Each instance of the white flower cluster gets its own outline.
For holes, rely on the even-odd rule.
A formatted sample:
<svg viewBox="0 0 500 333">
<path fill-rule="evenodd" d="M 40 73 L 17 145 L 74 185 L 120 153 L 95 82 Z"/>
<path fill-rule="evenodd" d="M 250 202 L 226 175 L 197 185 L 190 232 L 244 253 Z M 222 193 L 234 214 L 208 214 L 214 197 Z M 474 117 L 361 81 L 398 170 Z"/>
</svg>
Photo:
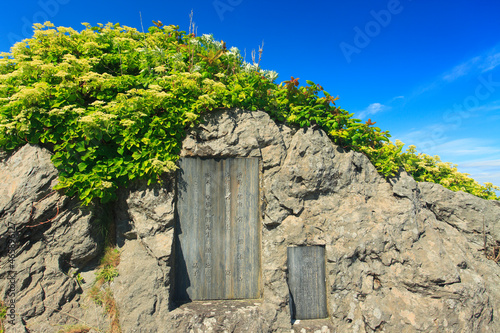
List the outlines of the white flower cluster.
<svg viewBox="0 0 500 333">
<path fill-rule="evenodd" d="M 105 113 L 101 111 L 96 111 L 89 115 L 82 116 L 79 118 L 79 122 L 87 126 L 86 130 L 92 131 L 96 129 L 101 130 L 105 128 L 107 129 L 111 126 L 113 121 L 117 116 L 112 114 Z"/>
<path fill-rule="evenodd" d="M 217 49 L 221 49 L 222 47 L 222 43 L 219 41 L 217 41 L 214 39 L 212 34 L 205 34 L 201 36 L 201 41 L 204 46 L 208 47 L 213 46 Z"/>
<path fill-rule="evenodd" d="M 258 64 L 252 64 L 245 62 L 244 62 L 242 66 L 242 69 L 243 71 L 248 73 L 258 71 L 259 69 L 259 68 Z"/>
<path fill-rule="evenodd" d="M 204 45 L 208 46 L 213 44 L 214 42 L 214 40 L 213 35 L 209 34 L 204 34 L 201 36 L 201 40 Z"/>
<path fill-rule="evenodd" d="M 172 54 L 172 59 L 175 61 L 182 62 L 183 60 L 183 54 L 181 53 L 177 53 L 173 55 Z"/>
<path fill-rule="evenodd" d="M 99 186 L 100 189 L 102 190 L 106 189 L 113 188 L 114 183 L 107 181 L 102 181 Z"/>
<path fill-rule="evenodd" d="M 170 161 L 162 161 L 155 158 L 150 160 L 152 167 L 158 171 L 167 172 L 175 170 L 178 168 L 174 162 Z"/>
<path fill-rule="evenodd" d="M 270 70 L 266 70 L 260 69 L 258 64 L 256 63 L 252 64 L 245 62 L 244 62 L 242 66 L 243 71 L 248 73 L 255 72 L 257 71 L 263 75 L 272 82 L 277 79 L 278 75 L 278 73 L 274 71 Z"/>
<path fill-rule="evenodd" d="M 191 44 L 196 46 L 200 46 L 201 44 L 199 40 L 192 38 L 194 39 L 190 39 L 189 42 Z"/>
<path fill-rule="evenodd" d="M 278 73 L 274 71 L 270 70 L 260 70 L 260 74 L 261 73 L 267 78 L 271 81 L 269 82 L 274 82 L 277 78 L 278 77 Z"/>
<path fill-rule="evenodd" d="M 239 49 L 235 47 L 231 47 L 229 51 L 229 55 L 233 55 L 238 56 L 241 54 Z"/>
</svg>

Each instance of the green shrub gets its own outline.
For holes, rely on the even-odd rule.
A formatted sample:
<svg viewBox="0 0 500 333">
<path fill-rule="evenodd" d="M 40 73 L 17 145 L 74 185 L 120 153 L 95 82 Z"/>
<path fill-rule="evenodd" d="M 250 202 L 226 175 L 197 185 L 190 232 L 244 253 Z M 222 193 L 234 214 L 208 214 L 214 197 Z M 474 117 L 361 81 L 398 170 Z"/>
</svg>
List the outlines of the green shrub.
<svg viewBox="0 0 500 333">
<path fill-rule="evenodd" d="M 337 145 L 365 153 L 384 177 L 394 176 L 401 166 L 414 166 L 413 160 L 428 161 L 425 157 L 411 152 L 401 153 L 400 147 L 389 142 L 389 132 L 381 130 L 370 121 L 363 123 L 344 110 L 335 106 L 336 98 L 327 93 L 321 86 L 309 81 L 306 86 L 299 87 L 298 79 L 292 78 L 279 85 L 274 82 L 277 77 L 276 72 L 262 70 L 258 63 L 246 64 L 236 48 L 227 49 L 225 43 L 214 40 L 211 35 L 197 36 L 180 31 L 177 26 L 154 26 L 146 33 L 140 33 L 135 29 L 114 24 L 91 26 L 85 23 L 85 29 L 80 32 L 64 27 L 55 28 L 50 22 L 35 25 L 34 37 L 12 46 L 11 53 L 2 53 L 0 61 L 0 147 L 10 151 L 25 143 L 42 144 L 53 152 L 52 161 L 59 171 L 60 177 L 56 189 L 65 190 L 68 196 L 76 195 L 87 205 L 97 199 L 104 203 L 116 198 L 116 189 L 136 179 L 145 179 L 150 183 L 159 181 L 161 174 L 175 169 L 185 131 L 198 125 L 203 114 L 216 110 L 234 108 L 266 111 L 277 121 L 300 127 L 316 125 L 325 130 Z M 494 188 L 462 180 L 452 181 L 450 177 L 458 177 L 456 172 L 452 172 L 441 182 L 442 169 L 433 179 L 452 189 L 461 189 L 495 199 Z M 419 166 L 410 171 L 417 179 L 434 169 Z"/>
</svg>

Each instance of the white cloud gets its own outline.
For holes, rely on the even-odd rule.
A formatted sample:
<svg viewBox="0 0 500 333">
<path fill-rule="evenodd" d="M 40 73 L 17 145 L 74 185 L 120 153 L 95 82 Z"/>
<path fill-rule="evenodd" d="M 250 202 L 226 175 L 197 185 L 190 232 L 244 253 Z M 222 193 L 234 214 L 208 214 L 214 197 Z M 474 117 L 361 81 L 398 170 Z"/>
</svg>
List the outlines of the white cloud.
<svg viewBox="0 0 500 333">
<path fill-rule="evenodd" d="M 500 161 L 499 157 L 494 159 L 478 160 L 463 161 L 465 162 L 458 163 L 458 170 L 461 172 L 467 173 L 474 179 L 480 183 L 490 182 L 497 186 L 500 186 Z"/>
<path fill-rule="evenodd" d="M 489 71 L 494 69 L 498 66 L 500 65 L 500 52 L 499 52 L 492 55 L 489 55 L 483 62 L 480 67 L 481 68 L 483 68 L 483 72 Z"/>
<path fill-rule="evenodd" d="M 428 120 L 442 121 L 416 129 L 412 129 L 405 133 L 395 131 L 391 131 L 392 135 L 408 145 L 415 145 L 419 151 L 432 155 L 441 154 L 434 152 L 438 149 L 446 152 L 446 148 L 450 151 L 456 152 L 455 156 L 462 150 L 466 153 L 473 153 L 478 150 L 486 144 L 490 144 L 490 148 L 500 146 L 499 142 L 491 142 L 487 143 L 483 140 L 461 139 L 462 141 L 457 140 L 451 141 L 449 137 L 465 122 L 470 118 L 483 117 L 488 121 L 493 122 L 500 120 L 500 116 L 497 111 L 500 110 L 500 100 L 495 100 L 490 103 L 476 107 L 462 110 L 460 112 L 451 110 L 434 110 L 430 113 L 436 117 Z M 454 142 L 460 149 L 455 149 L 452 146 Z"/>
<path fill-rule="evenodd" d="M 389 102 L 389 104 L 394 102 L 395 101 L 400 99 L 404 99 L 405 97 L 401 95 L 402 96 L 397 96 L 392 98 Z"/>
<path fill-rule="evenodd" d="M 450 71 L 443 74 L 442 79 L 445 81 L 451 82 L 463 76 L 471 74 L 477 75 L 478 71 L 482 73 L 493 70 L 500 65 L 500 52 L 498 52 L 498 46 L 495 47 L 456 66 Z"/>
<path fill-rule="evenodd" d="M 357 116 L 357 117 L 362 119 L 367 117 L 367 116 L 376 114 L 387 110 L 391 108 L 390 107 L 382 104 L 380 103 L 372 103 L 365 109 L 360 112 Z"/>
<path fill-rule="evenodd" d="M 398 135 L 398 139 L 407 145 L 415 145 L 420 153 L 421 152 L 432 155 L 436 154 L 434 151 L 437 146 L 441 144 L 446 140 L 445 133 L 451 128 L 451 124 L 440 123 L 427 126 L 423 128 L 417 129 L 401 135 Z"/>
<path fill-rule="evenodd" d="M 460 164 L 464 167 L 477 167 L 490 168 L 494 168 L 498 170 L 500 170 L 500 159 L 495 159 L 497 160 L 475 161 L 471 161 L 462 163 Z"/>
<path fill-rule="evenodd" d="M 500 109 L 500 100 L 497 100 L 485 105 L 480 106 L 472 108 L 466 110 L 467 113 L 472 114 L 476 112 L 486 112 L 495 111 Z"/>
<path fill-rule="evenodd" d="M 430 91 L 443 88 L 444 84 L 451 83 L 462 77 L 471 76 L 478 76 L 482 73 L 490 71 L 500 66 L 500 43 L 490 49 L 455 66 L 451 69 L 438 76 L 434 81 L 422 86 L 416 88 L 414 92 L 410 96 L 410 100 L 428 91 Z"/>
<path fill-rule="evenodd" d="M 475 138 L 464 138 L 451 140 L 443 134 L 448 130 L 446 125 L 437 124 L 421 129 L 412 131 L 401 136 L 393 137 L 393 142 L 396 138 L 404 142 L 406 146 L 415 145 L 419 153 L 424 153 L 432 156 L 437 155 L 441 157 L 442 161 L 456 163 L 460 160 L 462 164 L 466 160 L 470 161 L 471 156 L 477 159 L 490 159 L 496 156 L 500 157 L 500 148 L 498 144 L 495 140 L 487 140 Z"/>
<path fill-rule="evenodd" d="M 486 145 L 488 143 L 481 139 L 471 138 L 465 138 L 463 139 L 458 139 L 446 142 L 435 146 L 434 150 L 443 154 L 455 156 L 459 157 L 462 156 L 469 156 L 474 155 L 478 156 L 485 155 L 490 155 L 500 153 L 500 148 Z"/>
<path fill-rule="evenodd" d="M 468 74 L 473 68 L 476 63 L 481 59 L 481 56 L 477 56 L 455 67 L 450 71 L 443 75 L 443 80 L 450 82 L 455 80 L 458 78 Z"/>
</svg>

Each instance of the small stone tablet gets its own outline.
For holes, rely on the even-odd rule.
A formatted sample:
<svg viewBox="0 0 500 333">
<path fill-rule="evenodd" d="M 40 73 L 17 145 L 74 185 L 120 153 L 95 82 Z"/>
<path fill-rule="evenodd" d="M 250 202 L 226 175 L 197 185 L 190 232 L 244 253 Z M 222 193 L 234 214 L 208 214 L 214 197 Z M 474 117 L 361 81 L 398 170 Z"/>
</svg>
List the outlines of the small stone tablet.
<svg viewBox="0 0 500 333">
<path fill-rule="evenodd" d="M 325 248 L 322 246 L 301 246 L 299 247 L 288 247 L 288 282 L 290 293 L 290 302 L 292 318 L 297 319 L 318 319 L 327 317 L 326 296 L 325 267 Z"/>
</svg>

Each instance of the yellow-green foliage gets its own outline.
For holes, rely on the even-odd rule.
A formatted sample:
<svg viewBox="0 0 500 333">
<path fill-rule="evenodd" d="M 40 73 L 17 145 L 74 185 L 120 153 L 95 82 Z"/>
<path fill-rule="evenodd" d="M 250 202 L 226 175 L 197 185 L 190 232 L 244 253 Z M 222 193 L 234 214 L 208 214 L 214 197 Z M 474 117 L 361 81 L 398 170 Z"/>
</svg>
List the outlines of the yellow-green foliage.
<svg viewBox="0 0 500 333">
<path fill-rule="evenodd" d="M 500 188 L 488 182 L 482 185 L 473 179 L 467 174 L 458 172 L 457 166 L 449 162 L 442 162 L 439 156 L 431 156 L 421 153 L 417 154 L 415 145 L 410 145 L 406 152 L 401 155 L 404 167 L 417 181 L 426 182 L 432 182 L 440 184 L 449 189 L 456 191 L 463 191 L 485 199 L 494 199 L 499 200 L 500 198 L 495 194 L 495 190 L 500 190 Z M 401 142 L 395 144 L 403 145 Z"/>
<path fill-rule="evenodd" d="M 335 98 L 311 81 L 300 87 L 297 79 L 292 78 L 279 85 L 274 83 L 278 73 L 261 69 L 257 63 L 245 63 L 236 48 L 227 49 L 225 43 L 214 40 L 211 35 L 196 36 L 180 31 L 177 26 L 154 26 L 146 33 L 140 33 L 135 29 L 114 24 L 92 26 L 84 23 L 85 29 L 81 32 L 47 23 L 36 24 L 33 38 L 14 45 L 9 53 L 0 54 L 0 146 L 10 151 L 27 142 L 43 145 L 54 152 L 52 160 L 61 175 L 56 189 L 64 189 L 68 195 L 77 195 L 86 205 L 97 199 L 106 202 L 116 198 L 116 189 L 135 179 L 147 179 L 149 183 L 158 181 L 162 173 L 176 169 L 176 162 L 186 130 L 199 124 L 202 115 L 213 110 L 237 107 L 249 110 L 265 110 L 274 120 L 301 127 L 315 125 L 324 129 L 335 143 L 343 147 L 365 153 L 384 177 L 394 175 L 401 166 L 413 166 L 413 158 L 426 161 L 425 157 L 410 152 L 402 153 L 400 148 L 389 142 L 389 133 L 376 127 L 370 122 L 363 123 L 344 110 L 335 106 Z M 486 197 L 495 198 L 493 187 L 485 188 L 476 183 L 466 183 L 453 171 L 441 181 L 443 171 L 435 172 L 434 166 L 418 166 L 410 171 L 419 180 L 435 181 L 454 189 L 463 189 L 477 195 L 486 192 Z M 426 172 L 436 174 L 432 178 Z"/>
<path fill-rule="evenodd" d="M 5 305 L 3 301 L 0 301 L 0 333 L 4 333 L 4 321 L 6 317 L 7 313 L 7 309 L 8 309 Z"/>
<path fill-rule="evenodd" d="M 64 328 L 58 331 L 57 333 L 86 333 L 90 331 L 91 329 L 91 328 L 85 325 L 77 324 L 79 325 L 71 325 Z"/>
<path fill-rule="evenodd" d="M 402 151 L 404 144 L 397 139 L 395 143 L 390 142 L 386 144 L 380 149 L 374 149 L 363 147 L 360 150 L 368 155 L 381 174 L 392 175 L 399 167 L 403 167 L 416 181 L 423 182 L 434 182 L 454 191 L 463 191 L 485 199 L 492 199 L 499 200 L 500 198 L 495 194 L 495 190 L 500 190 L 499 186 L 495 186 L 491 183 L 480 184 L 465 173 L 459 173 L 455 165 L 449 162 L 445 163 L 441 161 L 439 156 L 431 156 L 421 153 L 417 153 L 415 145 L 410 145 L 405 152 Z"/>
</svg>

